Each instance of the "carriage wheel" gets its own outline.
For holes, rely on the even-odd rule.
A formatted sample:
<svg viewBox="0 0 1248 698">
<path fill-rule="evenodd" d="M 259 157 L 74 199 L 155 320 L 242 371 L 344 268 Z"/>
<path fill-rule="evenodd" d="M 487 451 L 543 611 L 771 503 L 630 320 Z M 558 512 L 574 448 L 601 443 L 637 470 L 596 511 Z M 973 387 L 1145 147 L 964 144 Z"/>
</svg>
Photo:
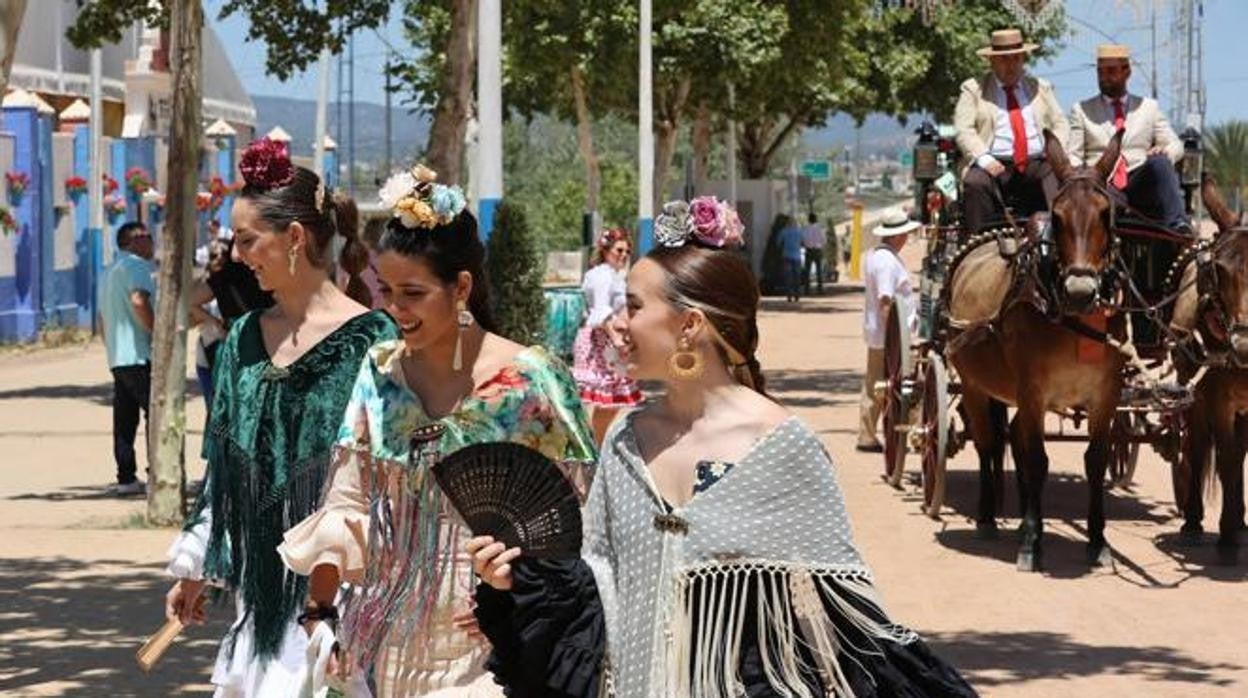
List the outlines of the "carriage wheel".
<svg viewBox="0 0 1248 698">
<path fill-rule="evenodd" d="M 885 478 L 892 486 L 899 488 L 906 454 L 906 434 L 903 428 L 907 426 L 909 408 L 909 397 L 903 393 L 903 384 L 912 374 L 909 330 L 904 324 L 906 315 L 905 309 L 896 304 L 889 304 L 887 314 L 884 353 L 884 374 L 886 385 L 886 401 L 883 418 L 884 436 Z"/>
<path fill-rule="evenodd" d="M 1145 416 L 1132 413 L 1119 413 L 1115 418 L 1115 423 L 1111 431 L 1111 457 L 1109 467 L 1109 473 L 1111 486 L 1125 489 L 1131 487 L 1138 462 L 1140 443 L 1131 441 L 1130 437 L 1134 435 L 1143 436 L 1148 428 Z"/>
<path fill-rule="evenodd" d="M 945 494 L 946 480 L 946 463 L 948 454 L 950 429 L 948 387 L 948 373 L 940 356 L 933 353 L 928 359 L 923 384 L 921 423 L 924 434 L 922 456 L 923 477 L 922 481 L 924 501 L 923 510 L 929 517 L 939 520 Z"/>
</svg>

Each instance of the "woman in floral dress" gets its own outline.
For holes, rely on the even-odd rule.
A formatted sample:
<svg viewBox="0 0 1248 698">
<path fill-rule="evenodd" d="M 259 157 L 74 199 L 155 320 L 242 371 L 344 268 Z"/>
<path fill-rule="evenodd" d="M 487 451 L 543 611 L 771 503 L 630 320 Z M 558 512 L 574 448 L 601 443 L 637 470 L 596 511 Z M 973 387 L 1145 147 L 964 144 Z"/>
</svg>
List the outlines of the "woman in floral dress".
<svg viewBox="0 0 1248 698">
<path fill-rule="evenodd" d="M 482 666 L 490 648 L 478 632 L 472 612 L 473 570 L 461 551 L 466 537 L 427 469 L 436 459 L 472 443 L 516 442 L 539 451 L 559 464 L 584 493 L 595 450 L 573 381 L 564 366 L 540 347 L 524 347 L 494 334 L 483 269 L 484 250 L 459 190 L 434 184 L 434 174 L 420 167 L 392 178 L 380 194 L 395 214 L 379 244 L 378 275 L 386 309 L 398 323 L 403 339 L 375 344 L 362 363 L 338 438 L 335 473 L 321 510 L 289 531 L 279 551 L 289 569 L 311 576 L 308 627 L 340 615 L 341 670 L 357 677 L 371 673 L 375 693 L 398 696 L 502 696 L 502 692 Z M 335 606 L 340 583 L 350 582 L 353 590 Z"/>
</svg>

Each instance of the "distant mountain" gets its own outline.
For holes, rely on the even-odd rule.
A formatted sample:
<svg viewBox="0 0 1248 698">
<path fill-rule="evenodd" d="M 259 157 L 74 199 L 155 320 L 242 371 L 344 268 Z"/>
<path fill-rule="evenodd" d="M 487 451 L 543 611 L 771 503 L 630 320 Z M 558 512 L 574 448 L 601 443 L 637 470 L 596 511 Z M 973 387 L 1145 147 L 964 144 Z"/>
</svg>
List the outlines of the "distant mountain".
<svg viewBox="0 0 1248 698">
<path fill-rule="evenodd" d="M 915 114 L 909 116 L 904 127 L 896 118 L 875 114 L 868 116 L 864 122 L 859 133 L 853 118 L 844 114 L 838 114 L 830 119 L 825 127 L 807 130 L 803 133 L 802 144 L 804 150 L 813 154 L 844 147 L 852 148 L 860 137 L 863 156 L 875 154 L 894 156 L 898 151 L 911 148 L 915 139 L 914 131 L 923 121 L 923 115 Z"/>
<path fill-rule="evenodd" d="M 272 96 L 251 96 L 257 112 L 257 135 L 263 135 L 278 124 L 292 136 L 292 149 L 295 155 L 312 155 L 315 125 L 315 101 Z M 385 143 L 384 106 L 368 103 L 357 103 L 355 107 L 355 148 L 357 161 L 380 163 L 384 158 Z M 392 108 L 392 156 L 395 162 L 406 162 L 415 158 L 425 147 L 429 130 L 429 120 L 423 115 L 410 113 L 404 108 Z M 338 142 L 339 150 L 345 159 L 347 149 L 346 107 L 343 108 L 343 127 L 340 139 L 338 135 L 336 105 L 331 101 L 328 110 L 329 123 L 328 134 Z"/>
</svg>

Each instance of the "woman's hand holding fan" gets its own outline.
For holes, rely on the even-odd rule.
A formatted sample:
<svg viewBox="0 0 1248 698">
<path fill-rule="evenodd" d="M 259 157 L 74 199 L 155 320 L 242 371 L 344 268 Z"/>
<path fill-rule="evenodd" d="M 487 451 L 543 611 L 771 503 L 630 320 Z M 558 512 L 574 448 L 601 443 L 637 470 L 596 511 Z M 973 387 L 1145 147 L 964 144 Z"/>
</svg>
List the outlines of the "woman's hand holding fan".
<svg viewBox="0 0 1248 698">
<path fill-rule="evenodd" d="M 522 555 L 522 550 L 517 547 L 508 548 L 504 543 L 495 541 L 492 536 L 478 536 L 469 540 L 465 546 L 468 553 L 472 555 L 474 572 L 488 585 L 500 591 L 510 591 L 512 584 L 511 563 Z"/>
</svg>

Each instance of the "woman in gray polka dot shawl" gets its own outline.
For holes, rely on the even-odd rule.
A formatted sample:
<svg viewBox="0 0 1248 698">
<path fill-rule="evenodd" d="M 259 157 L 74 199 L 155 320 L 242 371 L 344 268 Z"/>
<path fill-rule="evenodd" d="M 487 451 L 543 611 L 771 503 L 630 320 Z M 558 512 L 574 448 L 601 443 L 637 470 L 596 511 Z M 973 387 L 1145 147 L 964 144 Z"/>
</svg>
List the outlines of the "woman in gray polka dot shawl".
<svg viewBox="0 0 1248 698">
<path fill-rule="evenodd" d="M 975 696 L 956 670 L 932 654 L 915 633 L 890 621 L 880 605 L 871 574 L 857 551 L 832 462 L 814 433 L 767 397 L 756 358 L 758 285 L 741 256 L 718 248 L 732 245 L 733 235 L 702 235 L 714 223 L 698 209 L 699 199 L 691 205 L 668 205 L 656 224 L 661 245 L 634 266 L 628 278 L 628 314 L 617 320 L 630 377 L 664 383 L 664 392 L 617 421 L 606 438 L 586 509 L 583 563 L 591 569 L 605 619 L 607 648 L 601 693 L 622 698 L 713 698 L 777 696 Z M 498 545 L 478 552 L 474 567 L 490 590 L 511 588 L 511 561 L 523 551 L 500 551 Z M 561 673 L 557 657 L 546 670 Z"/>
</svg>

